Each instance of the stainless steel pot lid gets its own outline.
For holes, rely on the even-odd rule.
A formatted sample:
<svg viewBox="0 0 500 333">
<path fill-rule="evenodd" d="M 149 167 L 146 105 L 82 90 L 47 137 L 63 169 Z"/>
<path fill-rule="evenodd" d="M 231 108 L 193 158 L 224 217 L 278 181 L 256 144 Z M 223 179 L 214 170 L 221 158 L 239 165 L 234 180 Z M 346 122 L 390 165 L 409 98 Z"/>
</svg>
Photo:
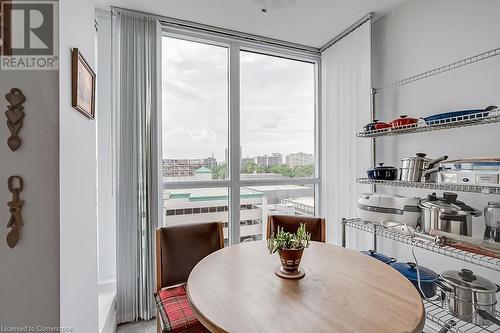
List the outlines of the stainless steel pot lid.
<svg viewBox="0 0 500 333">
<path fill-rule="evenodd" d="M 468 215 L 481 216 L 482 212 L 471 207 L 462 202 L 457 200 L 457 195 L 449 192 L 445 192 L 442 197 L 437 197 L 436 193 L 433 193 L 426 198 L 421 201 L 420 207 L 425 208 L 429 208 L 435 210 L 439 210 L 441 213 L 453 215 Z"/>
<path fill-rule="evenodd" d="M 465 269 L 458 270 L 451 270 L 443 272 L 441 275 L 444 281 L 450 284 L 455 287 L 458 287 L 464 289 L 470 289 L 477 292 L 497 292 L 498 288 L 496 284 L 489 280 L 485 278 L 475 274 L 471 270 Z"/>
</svg>

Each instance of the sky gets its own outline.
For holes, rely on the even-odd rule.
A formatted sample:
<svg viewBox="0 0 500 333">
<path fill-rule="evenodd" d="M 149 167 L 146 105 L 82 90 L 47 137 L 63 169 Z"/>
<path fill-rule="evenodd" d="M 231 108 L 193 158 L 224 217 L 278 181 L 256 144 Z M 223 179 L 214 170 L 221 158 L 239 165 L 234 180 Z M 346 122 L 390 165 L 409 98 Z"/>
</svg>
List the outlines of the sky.
<svg viewBox="0 0 500 333">
<path fill-rule="evenodd" d="M 223 162 L 228 140 L 228 73 L 228 50 L 223 47 L 171 38 L 163 36 L 162 61 L 163 158 L 205 158 L 214 155 L 218 162 Z M 250 157 L 278 152 L 284 155 L 297 152 L 314 153 L 314 64 L 242 51 L 240 57 L 240 138 L 243 157 Z"/>
</svg>

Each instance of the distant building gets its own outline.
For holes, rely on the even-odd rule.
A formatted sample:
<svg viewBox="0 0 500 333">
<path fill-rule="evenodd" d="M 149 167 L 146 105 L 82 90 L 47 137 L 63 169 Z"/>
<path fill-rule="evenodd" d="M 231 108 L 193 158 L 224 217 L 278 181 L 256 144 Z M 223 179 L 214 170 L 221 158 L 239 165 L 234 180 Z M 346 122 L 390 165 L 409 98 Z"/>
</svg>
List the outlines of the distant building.
<svg viewBox="0 0 500 333">
<path fill-rule="evenodd" d="M 217 165 L 217 160 L 213 157 L 209 157 L 204 159 L 164 159 L 162 165 L 163 176 L 169 178 L 173 177 L 178 178 L 184 178 L 195 177 L 195 171 L 202 167 L 206 168 L 211 169 Z"/>
<path fill-rule="evenodd" d="M 272 153 L 271 156 L 266 155 L 260 156 L 255 156 L 254 159 L 254 163 L 260 167 L 269 167 L 283 164 L 283 155 L 279 153 Z"/>
<path fill-rule="evenodd" d="M 315 213 L 314 198 L 313 196 L 309 196 L 305 197 L 302 197 L 285 199 L 281 199 L 281 204 L 280 206 L 284 208 L 283 214 L 301 215 L 306 216 L 314 216 Z M 277 210 L 280 211 L 279 207 Z"/>
<path fill-rule="evenodd" d="M 268 156 L 267 161 L 267 166 L 269 167 L 283 164 L 283 155 L 279 153 L 272 153 L 271 156 Z"/>
<path fill-rule="evenodd" d="M 194 180 L 199 181 L 208 181 L 212 180 L 212 170 L 211 170 L 204 166 L 203 166 L 198 169 L 194 171 L 195 177 L 194 175 Z"/>
<path fill-rule="evenodd" d="M 224 188 L 202 188 L 200 189 L 191 189 L 168 191 L 164 190 L 163 194 L 165 223 L 166 226 L 174 225 L 205 222 L 223 222 L 223 229 L 226 246 L 228 243 L 228 216 L 229 218 L 228 191 Z M 243 187 L 241 188 L 240 219 L 240 229 L 241 241 L 250 240 L 261 240 L 263 237 L 263 221 L 266 221 L 267 213 L 267 201 L 263 193 Z"/>
<path fill-rule="evenodd" d="M 263 155 L 265 156 L 258 156 L 254 157 L 254 162 L 257 166 L 262 167 L 267 167 L 267 155 Z"/>
<path fill-rule="evenodd" d="M 287 155 L 286 154 L 285 161 L 286 165 L 290 167 L 309 165 L 314 164 L 314 161 L 313 154 L 309 154 L 301 152 L 297 153 L 295 153 Z"/>
<path fill-rule="evenodd" d="M 268 215 L 273 214 L 306 215 L 314 216 L 314 187 L 291 185 L 270 185 L 266 186 L 249 186 L 241 187 L 240 218 L 240 241 L 259 240 L 265 238 L 265 225 Z M 223 222 L 223 229 L 226 246 L 228 242 L 228 220 L 229 216 L 228 189 L 222 188 L 196 188 L 172 190 L 163 190 L 164 225 L 173 225 L 206 222 Z M 201 175 L 205 169 L 197 170 Z"/>
<path fill-rule="evenodd" d="M 210 157 L 203 159 L 203 166 L 208 168 L 211 169 L 217 166 L 218 164 L 216 158 L 212 157 Z"/>
</svg>

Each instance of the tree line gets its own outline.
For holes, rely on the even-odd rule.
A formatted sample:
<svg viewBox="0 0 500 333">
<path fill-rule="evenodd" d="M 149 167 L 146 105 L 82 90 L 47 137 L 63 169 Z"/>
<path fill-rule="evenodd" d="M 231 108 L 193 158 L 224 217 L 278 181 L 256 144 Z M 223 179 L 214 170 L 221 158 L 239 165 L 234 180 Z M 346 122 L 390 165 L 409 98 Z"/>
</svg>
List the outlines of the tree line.
<svg viewBox="0 0 500 333">
<path fill-rule="evenodd" d="M 264 173 L 270 173 L 279 174 L 285 177 L 310 177 L 314 176 L 314 166 L 315 165 L 311 164 L 300 166 L 291 167 L 284 164 L 265 167 L 260 166 L 255 163 L 250 161 L 244 163 L 241 169 L 241 174 Z M 227 179 L 227 165 L 224 163 L 212 168 L 212 175 L 213 179 Z"/>
</svg>

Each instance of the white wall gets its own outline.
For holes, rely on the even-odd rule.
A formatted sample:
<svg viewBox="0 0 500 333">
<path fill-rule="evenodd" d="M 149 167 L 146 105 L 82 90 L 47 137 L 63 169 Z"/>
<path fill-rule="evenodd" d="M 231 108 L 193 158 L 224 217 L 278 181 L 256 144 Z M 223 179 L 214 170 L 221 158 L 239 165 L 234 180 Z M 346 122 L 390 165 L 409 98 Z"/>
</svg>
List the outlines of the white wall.
<svg viewBox="0 0 500 333">
<path fill-rule="evenodd" d="M 98 331 L 97 214 L 97 176 L 96 121 L 89 120 L 71 107 L 71 48 L 75 47 L 79 48 L 91 66 L 95 69 L 95 33 L 94 22 L 95 10 L 94 1 L 81 1 L 61 0 L 60 5 L 60 127 L 60 269 L 60 325 L 72 327 L 76 333 L 87 333 Z"/>
<path fill-rule="evenodd" d="M 58 71 L 0 71 L 0 108 L 1 112 L 0 133 L 0 219 L 1 223 L 0 248 L 0 325 L 11 326 L 59 326 L 59 196 L 58 163 L 59 142 L 58 123 L 59 119 L 58 106 Z M 16 247 L 12 250 L 7 246 L 5 238 L 9 229 L 5 227 L 10 217 L 6 203 L 12 199 L 12 195 L 7 188 L 7 178 L 13 175 L 18 175 L 24 178 L 24 189 L 20 196 L 25 202 L 23 213 L 24 225 L 21 229 L 21 237 Z M 20 134 L 23 144 L 16 152 L 11 152 L 7 145 L 7 139 L 10 134 L 7 128 L 3 111 L 7 110 L 7 103 L 3 96 L 13 87 L 21 89 L 27 99 L 24 105 L 26 114 Z"/>
<path fill-rule="evenodd" d="M 114 164 L 113 162 L 114 152 L 111 110 L 111 18 L 109 12 L 97 11 L 98 31 L 98 80 L 97 113 L 96 118 L 97 122 L 98 158 L 98 216 L 99 262 L 99 282 L 116 280 L 116 237 L 115 194 L 113 189 L 114 183 Z"/>
<path fill-rule="evenodd" d="M 500 21 L 498 17 L 500 2 L 493 0 L 474 1 L 462 0 L 410 0 L 392 13 L 374 24 L 373 31 L 373 75 L 375 87 L 477 54 L 499 47 L 500 35 Z M 376 118 L 385 122 L 404 114 L 419 117 L 444 111 L 500 105 L 500 56 L 491 59 L 398 88 L 384 91 L 377 95 Z M 398 167 L 400 158 L 413 155 L 417 152 L 426 152 L 433 158 L 447 153 L 451 158 L 500 156 L 500 124 L 481 126 L 418 134 L 388 137 L 377 139 L 377 161 Z M 498 273 L 433 253 L 416 249 L 421 264 L 439 272 L 448 269 L 468 268 L 500 284 L 500 277 Z M 411 260 L 410 248 L 381 238 L 379 250 L 402 261 Z M 460 199 L 479 209 L 483 209 L 489 200 L 500 201 L 500 196 L 486 196 L 458 192 Z M 430 191 L 411 189 L 395 189 L 379 187 L 380 191 L 411 196 L 426 196 Z M 484 229 L 483 217 L 475 219 L 473 237 L 482 238 Z"/>
</svg>

